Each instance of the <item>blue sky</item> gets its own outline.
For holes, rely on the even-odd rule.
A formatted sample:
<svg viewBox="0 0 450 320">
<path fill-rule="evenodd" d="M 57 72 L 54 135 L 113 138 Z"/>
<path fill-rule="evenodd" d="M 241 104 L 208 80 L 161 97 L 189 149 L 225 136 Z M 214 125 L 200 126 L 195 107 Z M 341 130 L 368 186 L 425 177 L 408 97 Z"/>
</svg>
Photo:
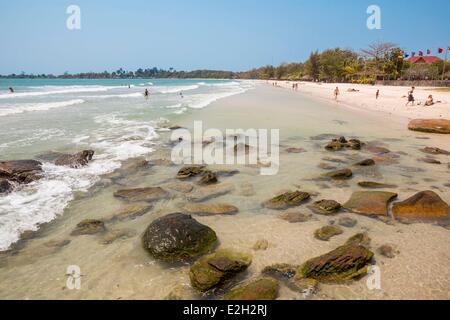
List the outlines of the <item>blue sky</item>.
<svg viewBox="0 0 450 320">
<path fill-rule="evenodd" d="M 434 53 L 437 48 L 450 45 L 450 0 L 288 0 L 159 0 L 96 1 L 90 0 L 42 0 L 38 1 L 18 0 L 0 0 L 0 74 L 13 72 L 52 73 L 113 70 L 120 68 L 135 70 L 139 67 L 173 67 L 178 70 L 189 70 L 202 68 L 240 71 L 263 65 L 304 60 L 312 50 L 340 47 L 358 50 L 375 41 L 391 41 L 410 51 L 432 49 Z M 66 7 L 76 3 L 81 9 L 81 30 L 71 31 L 66 28 Z M 382 30 L 367 30 L 367 7 L 373 4 L 381 7 Z"/>
</svg>

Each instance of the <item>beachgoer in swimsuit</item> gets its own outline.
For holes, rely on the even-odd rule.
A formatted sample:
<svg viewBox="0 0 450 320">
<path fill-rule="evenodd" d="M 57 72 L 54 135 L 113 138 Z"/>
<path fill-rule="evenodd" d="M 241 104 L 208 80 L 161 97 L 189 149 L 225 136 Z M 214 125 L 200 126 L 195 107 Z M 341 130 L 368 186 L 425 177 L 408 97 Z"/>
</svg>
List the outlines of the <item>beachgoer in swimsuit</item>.
<svg viewBox="0 0 450 320">
<path fill-rule="evenodd" d="M 11 87 L 9 87 L 9 89 L 10 93 L 14 93 L 14 89 Z"/>
<path fill-rule="evenodd" d="M 425 102 L 425 106 L 430 106 L 434 105 L 434 100 L 432 95 L 429 95 L 427 101 Z"/>
<path fill-rule="evenodd" d="M 144 95 L 147 99 L 149 97 L 149 93 L 148 89 L 145 89 L 144 94 Z"/>
<path fill-rule="evenodd" d="M 414 89 L 416 88 L 412 87 L 411 91 L 408 92 L 408 101 L 405 106 L 408 106 L 409 103 L 412 103 L 412 106 L 414 106 L 415 100 L 413 93 L 414 95 Z"/>
<path fill-rule="evenodd" d="M 336 89 L 334 91 L 334 96 L 336 101 L 337 101 L 339 94 L 339 89 L 337 86 Z"/>
</svg>

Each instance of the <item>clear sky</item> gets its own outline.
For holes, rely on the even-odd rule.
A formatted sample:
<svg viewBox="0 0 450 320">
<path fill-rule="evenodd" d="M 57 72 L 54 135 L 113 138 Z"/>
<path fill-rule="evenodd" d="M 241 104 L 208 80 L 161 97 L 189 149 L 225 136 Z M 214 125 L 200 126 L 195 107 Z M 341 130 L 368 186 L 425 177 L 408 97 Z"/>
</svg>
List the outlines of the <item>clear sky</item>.
<svg viewBox="0 0 450 320">
<path fill-rule="evenodd" d="M 0 73 L 52 73 L 115 70 L 121 67 L 130 70 L 155 66 L 163 68 L 173 67 L 178 70 L 189 70 L 201 68 L 239 71 L 268 64 L 279 64 L 283 62 L 303 61 L 312 50 L 340 47 L 358 50 L 375 41 L 390 41 L 409 51 L 432 49 L 434 54 L 438 47 L 450 46 L 450 0 L 209 0 L 94 0 L 42 0 L 38 1 L 20 0 L 0 0 Z M 381 8 L 382 30 L 370 30 L 366 27 L 367 7 L 374 4 Z M 81 8 L 81 30 L 68 30 L 66 26 L 67 15 L 66 10 L 73 3 Z"/>
</svg>

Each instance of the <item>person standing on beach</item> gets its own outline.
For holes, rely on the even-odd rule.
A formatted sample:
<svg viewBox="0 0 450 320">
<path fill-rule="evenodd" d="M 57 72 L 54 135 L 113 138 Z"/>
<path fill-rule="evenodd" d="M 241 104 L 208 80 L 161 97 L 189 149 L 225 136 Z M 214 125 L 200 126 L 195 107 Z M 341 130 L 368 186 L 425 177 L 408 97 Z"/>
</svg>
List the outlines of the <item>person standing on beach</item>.
<svg viewBox="0 0 450 320">
<path fill-rule="evenodd" d="M 336 89 L 334 91 L 334 95 L 336 102 L 340 93 L 339 90 L 339 89 L 337 86 Z"/>
<path fill-rule="evenodd" d="M 380 90 L 378 89 L 376 93 L 376 99 L 378 99 L 380 94 Z"/>
<path fill-rule="evenodd" d="M 408 100 L 405 106 L 408 106 L 409 102 L 410 104 L 411 102 L 413 107 L 415 102 L 414 93 L 415 87 L 413 87 L 412 86 L 411 91 L 408 92 Z"/>
<path fill-rule="evenodd" d="M 9 87 L 9 89 L 10 93 L 14 93 L 14 89 L 11 87 Z"/>
<path fill-rule="evenodd" d="M 148 89 L 145 89 L 144 93 L 144 97 L 147 98 L 149 97 L 149 93 Z"/>
</svg>

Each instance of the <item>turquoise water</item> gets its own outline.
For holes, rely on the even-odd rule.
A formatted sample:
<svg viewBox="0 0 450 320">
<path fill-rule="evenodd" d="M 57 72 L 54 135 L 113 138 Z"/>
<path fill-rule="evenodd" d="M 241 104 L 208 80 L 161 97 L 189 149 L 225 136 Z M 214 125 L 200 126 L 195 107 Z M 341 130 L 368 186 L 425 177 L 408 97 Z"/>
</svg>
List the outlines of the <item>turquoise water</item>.
<svg viewBox="0 0 450 320">
<path fill-rule="evenodd" d="M 244 92 L 249 88 L 249 84 L 225 80 L 119 79 L 93 80 L 71 79 L 64 80 L 52 79 L 0 79 L 0 160 L 32 159 L 40 154 L 52 151 L 72 153 L 87 149 L 95 150 L 95 161 L 89 166 L 80 170 L 58 167 L 44 162 L 45 178 L 35 183 L 20 188 L 12 194 L 0 197 L 0 251 L 8 248 L 10 244 L 18 240 L 20 233 L 26 230 L 35 230 L 40 223 L 51 221 L 62 212 L 76 191 L 85 191 L 97 181 L 100 175 L 110 172 L 118 168 L 123 160 L 152 153 L 159 146 L 159 133 L 167 122 L 176 123 L 177 119 L 204 107 L 219 99 Z M 144 89 L 149 89 L 150 97 L 144 98 Z M 14 87 L 14 93 L 9 92 L 8 87 Z"/>
</svg>

